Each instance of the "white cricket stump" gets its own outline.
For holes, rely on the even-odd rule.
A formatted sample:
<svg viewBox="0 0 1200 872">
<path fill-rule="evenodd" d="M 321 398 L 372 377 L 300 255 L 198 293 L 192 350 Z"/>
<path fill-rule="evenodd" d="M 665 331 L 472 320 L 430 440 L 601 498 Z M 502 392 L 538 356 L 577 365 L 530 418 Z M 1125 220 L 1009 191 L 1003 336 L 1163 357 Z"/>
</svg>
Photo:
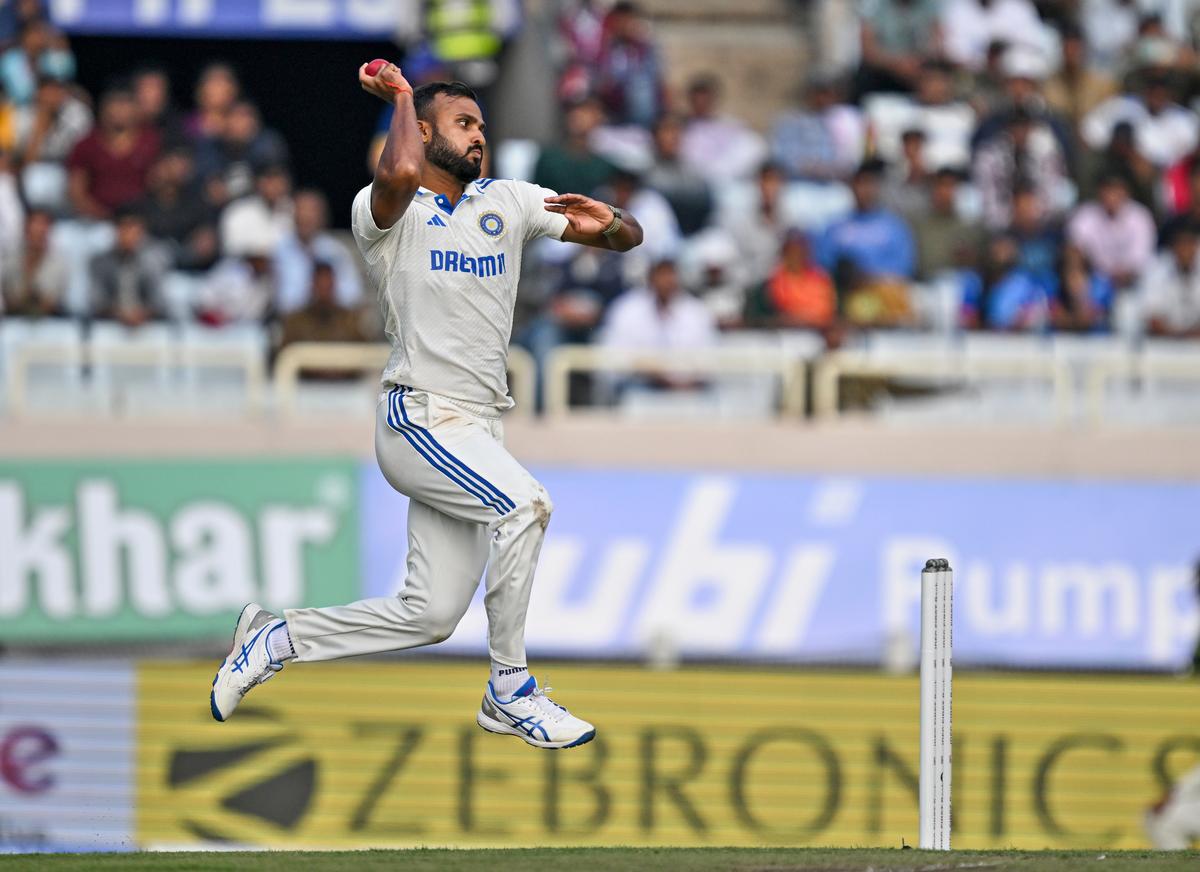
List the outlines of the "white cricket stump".
<svg viewBox="0 0 1200 872">
<path fill-rule="evenodd" d="M 951 846 L 952 650 L 953 578 L 947 559 L 928 559 L 921 577 L 920 704 L 920 748 L 919 785 L 920 849 L 949 850 Z"/>
</svg>

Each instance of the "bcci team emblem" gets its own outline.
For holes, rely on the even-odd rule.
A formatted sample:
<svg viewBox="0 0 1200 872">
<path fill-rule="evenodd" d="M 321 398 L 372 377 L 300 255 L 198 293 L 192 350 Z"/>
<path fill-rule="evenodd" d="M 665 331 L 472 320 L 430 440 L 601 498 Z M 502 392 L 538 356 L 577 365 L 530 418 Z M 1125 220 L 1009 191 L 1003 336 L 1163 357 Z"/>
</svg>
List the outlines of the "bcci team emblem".
<svg viewBox="0 0 1200 872">
<path fill-rule="evenodd" d="M 486 212 L 479 217 L 479 227 L 486 235 L 494 239 L 498 239 L 503 235 L 505 228 L 505 224 L 500 214 L 493 212 Z"/>
</svg>

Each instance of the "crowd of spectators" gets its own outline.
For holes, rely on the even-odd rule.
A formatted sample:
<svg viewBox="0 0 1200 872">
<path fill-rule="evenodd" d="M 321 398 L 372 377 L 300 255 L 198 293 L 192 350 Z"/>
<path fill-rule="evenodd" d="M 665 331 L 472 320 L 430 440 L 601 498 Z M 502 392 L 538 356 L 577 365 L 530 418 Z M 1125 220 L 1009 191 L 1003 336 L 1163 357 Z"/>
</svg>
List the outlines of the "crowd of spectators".
<svg viewBox="0 0 1200 872">
<path fill-rule="evenodd" d="M 566 134 L 541 150 L 532 179 L 548 187 L 577 189 L 632 209 L 646 227 L 646 246 L 623 258 L 543 242 L 541 283 L 529 294 L 528 320 L 516 337 L 540 357 L 556 342 L 593 340 L 612 345 L 668 348 L 712 344 L 721 329 L 799 327 L 821 331 L 834 344 L 850 331 L 891 327 L 1200 337 L 1200 60 L 1200 5 L 1186 0 L 858 0 L 853 24 L 857 56 L 841 69 L 815 70 L 761 135 L 723 104 L 719 79 L 701 75 L 676 94 L 666 86 L 663 58 L 645 18 L 634 4 L 571 3 L 560 20 L 568 57 L 559 83 Z"/>
<path fill-rule="evenodd" d="M 528 177 L 547 188 L 590 194 L 633 212 L 645 228 L 645 244 L 627 256 L 542 240 L 526 261 L 514 338 L 541 360 L 557 343 L 594 341 L 613 346 L 680 348 L 709 346 L 726 330 L 806 327 L 836 344 L 850 331 L 895 327 L 955 330 L 1117 332 L 1200 337 L 1200 21 L 1200 5 L 1184 0 L 857 0 L 855 60 L 838 68 L 814 69 L 766 130 L 755 130 L 726 104 L 719 75 L 699 75 L 680 90 L 669 89 L 664 57 L 646 17 L 634 3 L 571 0 L 560 5 L 557 82 L 562 135 L 542 144 Z M 45 19 L 38 0 L 20 0 L 0 22 L 0 180 L 0 317 L 56 315 L 137 325 L 164 319 L 267 326 L 275 343 L 305 339 L 357 339 L 375 335 L 355 253 L 330 228 L 327 200 L 319 190 L 294 190 L 287 143 L 263 118 L 231 67 L 217 63 L 200 72 L 188 112 L 174 105 L 171 78 L 163 68 L 141 67 L 94 99 L 77 84 L 70 42 Z"/>
<path fill-rule="evenodd" d="M 199 73 L 191 111 L 183 112 L 172 102 L 173 84 L 165 68 L 141 66 L 94 98 L 75 81 L 75 63 L 68 40 L 45 17 L 42 3 L 27 1 L 10 5 L 9 43 L 0 56 L 0 318 L 64 316 L 85 322 L 108 321 L 134 328 L 153 321 L 258 325 L 275 345 L 301 339 L 360 340 L 374 330 L 355 254 L 330 228 L 326 195 L 314 189 L 294 189 L 287 142 L 265 122 L 230 66 L 216 62 Z"/>
</svg>

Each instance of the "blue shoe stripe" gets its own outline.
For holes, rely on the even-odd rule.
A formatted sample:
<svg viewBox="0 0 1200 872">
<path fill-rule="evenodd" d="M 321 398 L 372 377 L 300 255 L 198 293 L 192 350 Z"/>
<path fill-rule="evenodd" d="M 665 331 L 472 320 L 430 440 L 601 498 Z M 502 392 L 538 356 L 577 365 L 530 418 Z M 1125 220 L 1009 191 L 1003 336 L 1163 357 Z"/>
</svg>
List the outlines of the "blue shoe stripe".
<svg viewBox="0 0 1200 872">
<path fill-rule="evenodd" d="M 435 437 L 426 429 L 412 423 L 408 417 L 403 398 L 404 391 L 402 390 L 398 399 L 399 408 L 405 424 L 423 435 L 428 442 L 445 460 L 456 467 L 488 491 L 509 511 L 515 509 L 516 505 L 514 501 L 502 492 L 495 486 L 456 457 L 437 441 Z"/>
<path fill-rule="evenodd" d="M 219 722 L 224 722 L 224 719 L 217 706 L 215 700 L 215 691 L 210 691 L 210 705 L 211 713 L 214 719 Z"/>
<path fill-rule="evenodd" d="M 587 743 L 593 740 L 596 734 L 596 730 L 592 729 L 584 734 L 574 741 L 562 747 L 565 748 L 563 749 L 576 747 Z"/>
<path fill-rule="evenodd" d="M 402 435 L 414 450 L 424 457 L 429 464 L 465 491 L 478 499 L 484 506 L 492 509 L 500 515 L 506 514 L 506 508 L 495 499 L 479 488 L 452 468 L 439 461 L 430 451 L 420 438 L 415 427 L 401 424 L 396 414 L 397 406 L 401 401 L 399 389 L 394 388 L 389 398 L 389 411 L 387 422 L 390 428 Z"/>
</svg>

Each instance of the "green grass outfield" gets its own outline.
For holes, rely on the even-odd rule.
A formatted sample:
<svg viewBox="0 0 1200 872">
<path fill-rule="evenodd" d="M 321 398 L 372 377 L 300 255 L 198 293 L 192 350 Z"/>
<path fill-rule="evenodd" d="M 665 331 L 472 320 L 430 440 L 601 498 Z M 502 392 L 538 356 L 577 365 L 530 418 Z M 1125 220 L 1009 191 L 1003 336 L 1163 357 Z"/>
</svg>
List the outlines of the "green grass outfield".
<svg viewBox="0 0 1200 872">
<path fill-rule="evenodd" d="M 557 848 L 553 849 L 461 850 L 439 849 L 384 850 L 353 852 L 276 852 L 89 854 L 61 855 L 0 855 L 0 870 L 49 870 L 53 872 L 135 869 L 168 872 L 209 872 L 213 870 L 269 870 L 273 872 L 301 872 L 399 870 L 406 872 L 464 872 L 565 867 L 573 872 L 801 872 L 812 869 L 833 872 L 936 872 L 943 870 L 1047 870 L 1051 872 L 1120 872 L 1136 869 L 1157 872 L 1197 872 L 1200 868 L 1200 852 L 1008 851 L 958 851 L 948 853 L 890 849 L 616 848 Z"/>
</svg>

